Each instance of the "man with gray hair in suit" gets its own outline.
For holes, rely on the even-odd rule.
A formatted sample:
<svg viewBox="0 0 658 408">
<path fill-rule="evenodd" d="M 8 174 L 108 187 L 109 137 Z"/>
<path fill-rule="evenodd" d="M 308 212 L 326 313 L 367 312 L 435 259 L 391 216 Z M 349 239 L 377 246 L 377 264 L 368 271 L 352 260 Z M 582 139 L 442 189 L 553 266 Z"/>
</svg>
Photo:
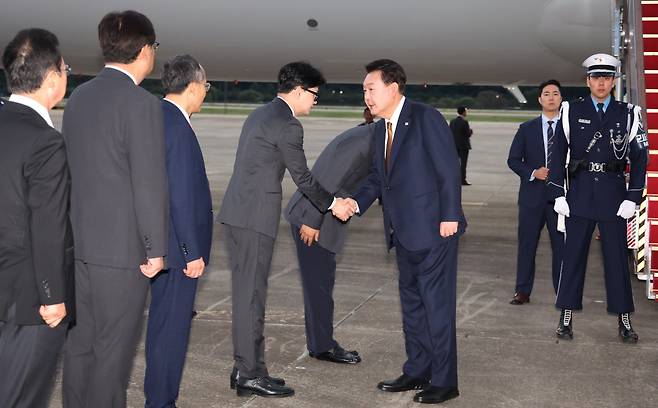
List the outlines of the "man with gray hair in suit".
<svg viewBox="0 0 658 408">
<path fill-rule="evenodd" d="M 317 101 L 319 86 L 325 83 L 325 79 L 317 69 L 305 62 L 292 62 L 281 68 L 278 78 L 278 95 L 273 101 L 253 111 L 244 123 L 238 145 L 233 173 L 224 197 L 218 220 L 225 225 L 226 235 L 232 275 L 234 369 L 230 378 L 230 384 L 240 396 L 257 395 L 265 397 L 288 397 L 294 394 L 293 389 L 286 386 L 283 379 L 270 377 L 265 362 L 264 320 L 267 283 L 275 238 L 278 232 L 282 195 L 281 183 L 286 168 L 299 189 L 322 212 L 332 211 L 337 217 L 346 220 L 354 214 L 355 208 L 344 199 L 335 197 L 321 185 L 308 168 L 303 149 L 303 130 L 297 116 L 308 115 Z"/>
<path fill-rule="evenodd" d="M 166 163 L 169 189 L 170 223 L 166 268 L 151 280 L 151 301 L 149 311 L 145 349 L 146 363 L 144 382 L 145 408 L 159 408 L 174 407 L 178 396 L 189 338 L 198 279 L 203 274 L 210 257 L 213 221 L 211 195 L 202 152 L 190 121 L 191 115 L 200 111 L 205 96 L 210 87 L 203 68 L 191 55 L 177 55 L 164 64 L 162 75 L 162 84 L 165 96 L 162 102 L 166 149 Z"/>
<path fill-rule="evenodd" d="M 98 25 L 99 38 L 106 65 L 96 78 L 78 87 L 69 98 L 63 120 L 63 133 L 66 143 L 72 183 L 71 196 L 71 214 L 75 243 L 75 287 L 78 312 L 76 324 L 69 333 L 65 352 L 63 382 L 63 405 L 68 408 L 97 408 L 126 406 L 126 395 L 133 358 L 140 334 L 149 282 L 164 266 L 168 237 L 168 198 L 163 127 L 163 115 L 160 100 L 137 85 L 153 70 L 157 45 L 153 25 L 147 17 L 134 11 L 108 13 Z"/>
</svg>

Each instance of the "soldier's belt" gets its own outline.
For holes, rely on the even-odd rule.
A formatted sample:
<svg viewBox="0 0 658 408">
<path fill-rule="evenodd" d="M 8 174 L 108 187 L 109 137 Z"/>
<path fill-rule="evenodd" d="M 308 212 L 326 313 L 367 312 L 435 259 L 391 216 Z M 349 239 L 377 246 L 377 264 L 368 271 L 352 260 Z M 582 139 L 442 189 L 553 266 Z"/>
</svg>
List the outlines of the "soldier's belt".
<svg viewBox="0 0 658 408">
<path fill-rule="evenodd" d="M 573 176 L 582 169 L 589 172 L 612 173 L 621 173 L 625 168 L 626 164 L 620 161 L 606 162 L 590 162 L 579 160 L 573 160 L 569 167 L 569 175 Z"/>
</svg>

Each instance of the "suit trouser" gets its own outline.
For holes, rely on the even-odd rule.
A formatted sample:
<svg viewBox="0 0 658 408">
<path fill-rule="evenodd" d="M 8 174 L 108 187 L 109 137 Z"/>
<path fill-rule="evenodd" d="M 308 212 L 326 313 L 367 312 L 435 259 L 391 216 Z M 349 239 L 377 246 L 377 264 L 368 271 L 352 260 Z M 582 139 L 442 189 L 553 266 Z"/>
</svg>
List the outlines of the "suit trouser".
<svg viewBox="0 0 658 408">
<path fill-rule="evenodd" d="M 145 349 L 146 349 L 146 369 L 144 383 L 144 390 L 146 398 L 146 408 L 174 407 L 179 391 L 190 334 L 193 310 L 198 280 L 186 276 L 181 268 L 171 268 L 161 272 L 151 280 L 151 301 L 149 311 Z"/>
<path fill-rule="evenodd" d="M 518 228 L 518 243 L 516 283 L 515 292 L 530 296 L 533 286 L 535 274 L 535 257 L 542 229 L 546 225 L 549 235 L 552 252 L 552 282 L 556 294 L 558 285 L 562 261 L 562 255 L 564 247 L 564 235 L 557 230 L 557 213 L 553 210 L 554 202 L 547 202 L 543 206 L 535 207 L 530 207 L 519 205 Z"/>
<path fill-rule="evenodd" d="M 333 322 L 334 306 L 333 293 L 336 267 L 335 254 L 315 243 L 309 247 L 301 239 L 299 235 L 300 228 L 291 224 L 293 239 L 296 246 L 304 297 L 305 325 L 307 344 L 308 350 L 315 353 L 322 353 L 330 350 L 338 345 L 333 336 Z"/>
<path fill-rule="evenodd" d="M 54 381 L 56 365 L 59 353 L 66 336 L 68 323 L 60 323 L 55 329 L 45 325 L 17 325 L 15 321 L 15 305 L 11 305 L 8 311 L 8 318 L 6 322 L 0 321 L 0 407 L 7 408 L 35 408 L 48 407 Z"/>
<path fill-rule="evenodd" d="M 239 370 L 241 377 L 250 378 L 268 375 L 265 359 L 265 340 L 263 335 L 264 329 L 266 296 L 268 279 L 273 251 L 274 239 L 258 232 L 225 224 L 228 250 L 232 273 L 232 330 L 235 367 Z"/>
<path fill-rule="evenodd" d="M 126 407 L 126 394 L 133 360 L 141 331 L 145 301 L 150 281 L 140 272 L 139 268 L 125 269 L 88 264 L 76 259 L 75 264 L 76 323 L 69 332 L 64 355 L 63 384 L 63 404 L 65 408 L 109 408 Z"/>
<path fill-rule="evenodd" d="M 466 181 L 466 172 L 467 164 L 469 153 L 469 149 L 458 149 L 458 154 L 460 162 L 461 178 L 462 182 Z"/>
<path fill-rule="evenodd" d="M 620 217 L 612 221 L 598 221 L 572 215 L 566 219 L 566 242 L 564 254 L 564 263 L 558 289 L 556 304 L 557 308 L 578 310 L 582 309 L 582 301 L 588 253 L 594 228 L 598 224 L 601 240 L 604 264 L 604 272 L 607 297 L 607 308 L 608 312 L 617 314 L 633 312 L 634 308 L 628 263 L 628 255 L 626 235 L 626 221 Z"/>
<path fill-rule="evenodd" d="M 418 378 L 431 379 L 432 385 L 444 387 L 457 385 L 456 310 L 456 284 L 458 236 L 454 235 L 428 249 L 420 251 L 407 251 L 394 236 L 393 240 L 396 250 L 399 273 L 399 289 L 407 360 L 404 364 L 403 371 L 407 375 Z"/>
</svg>

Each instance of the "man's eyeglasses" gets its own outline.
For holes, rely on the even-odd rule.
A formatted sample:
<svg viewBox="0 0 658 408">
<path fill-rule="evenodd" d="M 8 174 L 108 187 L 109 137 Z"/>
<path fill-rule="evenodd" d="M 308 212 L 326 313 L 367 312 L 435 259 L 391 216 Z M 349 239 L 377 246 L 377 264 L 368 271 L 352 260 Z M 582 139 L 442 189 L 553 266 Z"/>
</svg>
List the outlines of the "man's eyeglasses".
<svg viewBox="0 0 658 408">
<path fill-rule="evenodd" d="M 157 41 L 155 41 L 151 44 L 150 45 L 154 51 L 156 51 L 160 45 L 161 44 Z"/>
<path fill-rule="evenodd" d="M 205 91 L 208 92 L 211 88 L 211 83 L 207 82 L 205 82 L 204 85 Z"/>
<path fill-rule="evenodd" d="M 71 75 L 72 71 L 72 69 L 70 65 L 66 64 L 64 64 L 64 67 L 60 68 L 60 73 L 64 72 L 66 76 L 67 76 Z"/>
<path fill-rule="evenodd" d="M 318 102 L 318 92 L 310 90 L 310 89 L 303 87 L 302 89 L 314 95 L 314 101 Z"/>
</svg>

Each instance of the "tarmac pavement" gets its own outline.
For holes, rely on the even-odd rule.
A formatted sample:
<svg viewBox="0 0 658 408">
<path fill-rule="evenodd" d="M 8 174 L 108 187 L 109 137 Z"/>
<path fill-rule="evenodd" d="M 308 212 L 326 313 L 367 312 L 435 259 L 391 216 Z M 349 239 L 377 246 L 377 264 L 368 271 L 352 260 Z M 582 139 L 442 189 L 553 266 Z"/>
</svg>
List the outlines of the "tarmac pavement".
<svg viewBox="0 0 658 408">
<path fill-rule="evenodd" d="M 468 222 L 467 233 L 460 239 L 457 304 L 457 329 L 460 397 L 443 404 L 448 407 L 654 407 L 658 390 L 658 305 L 644 297 L 644 283 L 632 278 L 636 309 L 632 321 L 641 341 L 636 345 L 621 344 L 617 336 L 617 317 L 606 313 L 601 248 L 597 241 L 591 247 L 582 312 L 574 313 L 574 341 L 558 341 L 553 334 L 559 318 L 550 277 L 550 245 L 545 231 L 537 254 L 537 272 L 530 304 L 509 306 L 515 283 L 518 178 L 506 165 L 507 152 L 518 124 L 475 122 L 467 178 L 473 184 L 463 188 L 463 206 Z M 375 204 L 368 212 L 350 222 L 350 234 L 344 251 L 338 258 L 335 292 L 335 337 L 344 348 L 358 350 L 364 361 L 352 367 L 311 359 L 306 352 L 302 293 L 297 262 L 289 225 L 281 218 L 269 281 L 266 323 L 266 358 L 271 376 L 282 376 L 295 390 L 295 397 L 280 399 L 240 398 L 229 387 L 229 375 L 232 367 L 230 274 L 222 225 L 216 223 L 211 261 L 200 281 L 188 355 L 178 402 L 179 408 L 236 407 L 414 407 L 413 392 L 387 394 L 376 389 L 377 382 L 399 376 L 405 357 L 394 252 L 386 253 L 381 213 Z M 191 120 L 201 143 L 212 193 L 214 210 L 217 214 L 232 171 L 243 116 L 197 115 Z M 310 167 L 326 144 L 340 132 L 358 123 L 350 119 L 302 119 L 305 131 L 304 145 Z M 128 396 L 130 407 L 143 407 L 144 344 L 143 337 L 136 355 Z M 284 208 L 295 188 L 289 174 L 285 174 L 283 197 Z M 61 407 L 61 376 L 59 372 L 50 407 Z M 57 126 L 61 121 L 61 110 L 52 114 Z"/>
</svg>

